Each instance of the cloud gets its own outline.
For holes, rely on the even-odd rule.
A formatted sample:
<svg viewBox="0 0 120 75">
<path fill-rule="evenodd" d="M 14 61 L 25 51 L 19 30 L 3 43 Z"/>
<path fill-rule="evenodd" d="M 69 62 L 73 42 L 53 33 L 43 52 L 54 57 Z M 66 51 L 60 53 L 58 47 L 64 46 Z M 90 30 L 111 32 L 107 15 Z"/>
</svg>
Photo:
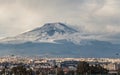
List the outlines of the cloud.
<svg viewBox="0 0 120 75">
<path fill-rule="evenodd" d="M 7 37 L 16 35 L 21 33 L 35 28 L 41 26 L 45 23 L 50 22 L 64 22 L 77 27 L 81 29 L 82 26 L 84 30 L 84 32 L 89 33 L 93 35 L 98 34 L 105 36 L 103 35 L 110 34 L 114 35 L 120 33 L 120 30 L 117 28 L 120 28 L 120 9 L 119 11 L 120 5 L 120 1 L 118 0 L 51 0 L 53 1 L 47 0 L 0 0 L 0 37 Z"/>
<path fill-rule="evenodd" d="M 83 23 L 86 29 L 86 31 L 96 33 L 104 33 L 111 32 L 111 28 L 107 28 L 110 27 L 112 26 L 114 30 L 113 33 L 113 34 L 116 33 L 116 30 L 118 30 L 120 22 L 119 20 L 120 18 L 119 14 L 120 16 L 120 9 L 119 11 L 120 5 L 120 1 L 118 0 L 105 0 L 105 1 L 103 4 L 99 3 L 102 5 L 98 7 L 100 8 L 94 10 L 88 15 L 86 19 L 83 20 Z M 118 29 L 115 29 L 116 27 Z M 114 27 L 115 25 L 115 28 Z"/>
</svg>

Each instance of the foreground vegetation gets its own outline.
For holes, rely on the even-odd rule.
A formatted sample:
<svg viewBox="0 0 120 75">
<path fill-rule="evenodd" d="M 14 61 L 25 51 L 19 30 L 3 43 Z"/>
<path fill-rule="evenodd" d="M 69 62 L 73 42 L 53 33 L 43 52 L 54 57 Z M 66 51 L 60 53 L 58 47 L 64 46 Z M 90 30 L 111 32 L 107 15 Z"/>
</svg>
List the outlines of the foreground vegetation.
<svg viewBox="0 0 120 75">
<path fill-rule="evenodd" d="M 109 72 L 109 71 L 98 64 L 94 65 L 90 65 L 89 63 L 85 62 L 79 62 L 77 68 L 77 70 L 75 71 L 71 70 L 66 72 L 62 69 L 64 68 L 62 68 L 55 66 L 51 69 L 49 69 L 45 68 L 47 69 L 39 68 L 35 70 L 30 68 L 29 65 L 27 68 L 26 66 L 22 64 L 17 66 L 10 69 L 9 70 L 6 66 L 5 68 L 1 70 L 0 75 L 111 75 L 107 73 Z M 120 75 L 120 70 L 119 68 L 118 73 L 117 75 Z"/>
</svg>

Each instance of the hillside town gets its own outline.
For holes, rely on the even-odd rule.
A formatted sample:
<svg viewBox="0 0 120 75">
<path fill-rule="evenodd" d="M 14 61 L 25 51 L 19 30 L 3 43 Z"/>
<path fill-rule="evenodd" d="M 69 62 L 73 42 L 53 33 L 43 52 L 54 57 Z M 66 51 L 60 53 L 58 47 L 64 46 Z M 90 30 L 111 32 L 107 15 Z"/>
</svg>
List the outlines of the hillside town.
<svg viewBox="0 0 120 75">
<path fill-rule="evenodd" d="M 45 58 L 41 57 L 43 58 L 37 57 L 28 57 L 12 56 L 6 56 L 4 57 L 0 57 L 0 75 L 80 75 L 80 73 L 86 75 L 93 74 L 91 73 L 102 75 L 100 74 L 113 75 L 119 75 L 120 71 L 120 59 L 118 58 L 49 58 L 43 57 Z M 87 70 L 88 69 L 90 70 Z"/>
</svg>

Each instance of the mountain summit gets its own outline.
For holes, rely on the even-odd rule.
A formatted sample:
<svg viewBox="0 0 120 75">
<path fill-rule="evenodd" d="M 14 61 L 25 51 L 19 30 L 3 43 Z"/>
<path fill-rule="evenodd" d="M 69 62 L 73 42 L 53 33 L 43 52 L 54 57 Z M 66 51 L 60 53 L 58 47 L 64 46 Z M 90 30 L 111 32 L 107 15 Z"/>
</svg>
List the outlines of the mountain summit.
<svg viewBox="0 0 120 75">
<path fill-rule="evenodd" d="M 41 27 L 39 27 L 30 31 L 24 33 L 16 36 L 14 37 L 9 37 L 2 40 L 3 42 L 12 43 L 16 43 L 31 42 L 54 42 L 54 40 L 58 40 L 65 39 L 66 40 L 67 39 L 68 40 L 69 35 L 71 35 L 78 32 L 78 31 L 72 28 L 67 26 L 66 24 L 58 22 L 59 23 L 47 23 L 45 24 Z"/>
<path fill-rule="evenodd" d="M 58 22 L 59 23 L 48 23 L 44 25 L 41 27 L 35 29 L 29 32 L 25 33 L 25 34 L 29 33 L 33 32 L 31 33 L 36 32 L 40 34 L 45 33 L 49 35 L 50 36 L 52 36 L 56 33 L 63 34 L 71 34 L 77 32 L 77 30 L 73 29 L 62 23 Z"/>
<path fill-rule="evenodd" d="M 78 32 L 74 29 L 73 29 L 62 23 L 58 22 L 59 23 L 48 23 L 43 26 L 39 28 L 37 28 L 29 32 L 33 32 L 36 31 L 42 33 L 46 33 L 50 36 L 54 35 L 56 32 L 60 34 L 71 33 Z"/>
</svg>

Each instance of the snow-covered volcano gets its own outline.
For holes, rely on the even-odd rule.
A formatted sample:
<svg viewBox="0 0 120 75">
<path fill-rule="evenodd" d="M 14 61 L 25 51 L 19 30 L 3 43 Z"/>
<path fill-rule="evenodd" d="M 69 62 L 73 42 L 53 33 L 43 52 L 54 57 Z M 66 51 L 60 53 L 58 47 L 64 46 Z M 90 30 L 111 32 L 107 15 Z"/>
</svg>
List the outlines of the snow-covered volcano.
<svg viewBox="0 0 120 75">
<path fill-rule="evenodd" d="M 62 39 L 66 40 L 70 40 L 72 38 L 71 35 L 78 33 L 78 31 L 70 27 L 69 27 L 66 25 L 62 23 L 58 22 L 59 23 L 49 23 L 45 24 L 41 27 L 39 27 L 35 29 L 24 33 L 16 36 L 14 37 L 9 37 L 1 40 L 2 42 L 7 43 L 18 43 L 29 42 L 27 41 L 32 42 L 51 42 L 52 43 L 56 40 L 64 40 Z"/>
<path fill-rule="evenodd" d="M 76 29 L 69 27 L 68 26 L 68 25 L 61 23 L 48 23 L 40 27 L 39 27 L 30 31 L 23 33 L 14 37 L 10 37 L 3 39 L 0 40 L 0 56 L 7 55 L 15 54 L 18 55 L 26 55 L 24 56 L 31 55 L 41 55 L 46 56 L 47 53 L 47 56 L 53 56 L 53 57 L 57 56 L 68 57 L 68 56 L 73 57 L 116 57 L 115 53 L 120 53 L 120 44 L 113 44 L 110 42 L 106 41 L 102 41 L 95 39 L 93 39 L 92 35 L 87 35 L 85 34 L 81 31 L 77 31 Z"/>
</svg>

